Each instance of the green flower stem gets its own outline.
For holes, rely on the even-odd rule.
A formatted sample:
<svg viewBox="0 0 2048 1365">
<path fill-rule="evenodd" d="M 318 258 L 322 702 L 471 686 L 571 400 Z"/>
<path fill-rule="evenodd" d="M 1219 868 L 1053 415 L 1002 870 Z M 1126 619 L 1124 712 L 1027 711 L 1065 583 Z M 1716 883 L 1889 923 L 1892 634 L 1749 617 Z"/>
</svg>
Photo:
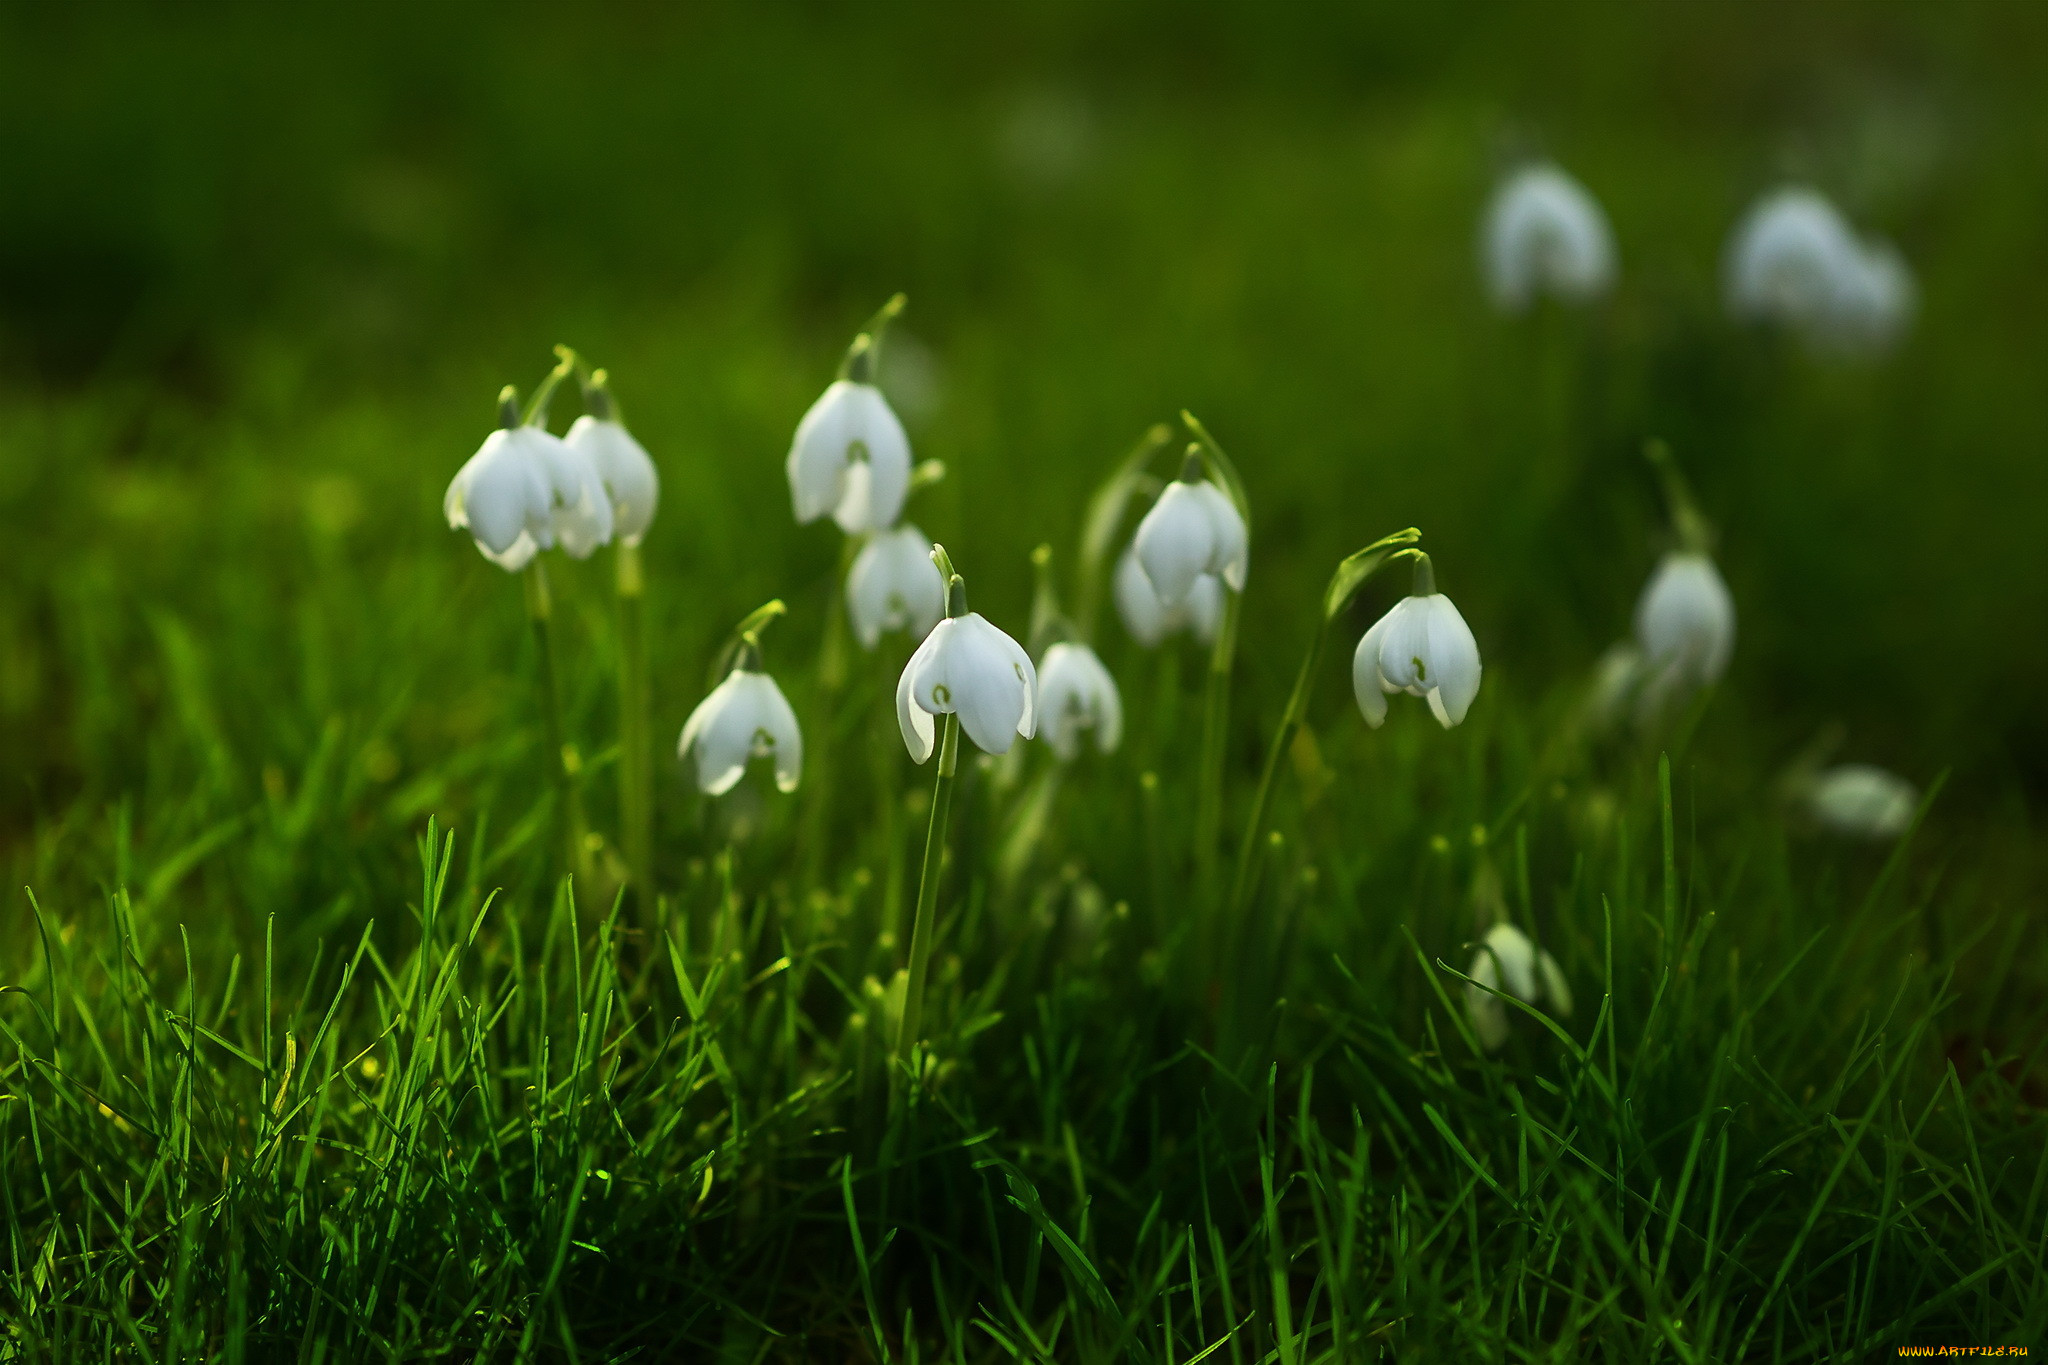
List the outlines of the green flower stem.
<svg viewBox="0 0 2048 1365">
<path fill-rule="evenodd" d="M 1213 887 L 1220 845 L 1230 686 L 1240 608 L 1240 595 L 1229 592 L 1224 615 L 1211 654 L 1205 695 L 1194 838 L 1194 857 L 1198 886 Z"/>
<path fill-rule="evenodd" d="M 928 973 L 935 905 L 944 853 L 949 807 L 957 769 L 959 722 L 956 714 L 948 713 L 942 719 L 937 775 L 931 804 L 930 822 L 912 931 L 905 996 L 894 1049 L 897 1060 L 907 1062 L 920 1036 L 922 1004 Z"/>
<path fill-rule="evenodd" d="M 1268 752 L 1254 796 L 1252 808 L 1240 843 L 1229 907 L 1232 917 L 1242 914 L 1252 883 L 1258 842 L 1283 758 L 1305 719 L 1309 695 L 1328 639 L 1330 620 L 1324 615 L 1319 622 L 1294 684 L 1287 706 Z"/>
<path fill-rule="evenodd" d="M 561 702 L 552 639 L 552 599 L 543 561 L 536 556 L 524 573 L 525 600 L 537 647 L 543 731 L 547 757 L 557 791 L 555 822 L 565 859 L 564 867 L 585 882 L 587 855 L 586 828 L 577 780 L 580 769 L 580 755 L 565 741 Z"/>
<path fill-rule="evenodd" d="M 849 639 L 845 584 L 861 542 L 850 535 L 844 540 L 826 609 L 826 620 L 819 654 L 817 720 L 807 759 L 808 805 L 804 815 L 805 884 L 816 885 L 821 878 L 827 843 L 827 822 L 832 786 L 832 768 L 838 734 L 838 702 L 847 680 Z"/>
<path fill-rule="evenodd" d="M 616 550 L 616 589 L 620 646 L 619 697 L 621 840 L 629 877 L 637 895 L 643 924 L 653 926 L 656 898 L 652 869 L 653 776 L 649 677 L 645 635 L 644 576 L 639 545 L 620 542 Z"/>
</svg>

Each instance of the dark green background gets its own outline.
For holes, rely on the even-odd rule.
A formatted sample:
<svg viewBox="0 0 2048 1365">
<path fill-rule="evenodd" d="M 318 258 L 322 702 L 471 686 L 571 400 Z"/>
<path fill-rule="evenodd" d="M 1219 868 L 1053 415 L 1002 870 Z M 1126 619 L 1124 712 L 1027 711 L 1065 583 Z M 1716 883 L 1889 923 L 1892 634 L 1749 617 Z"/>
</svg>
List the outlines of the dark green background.
<svg viewBox="0 0 2048 1365">
<path fill-rule="evenodd" d="M 350 5 L 8 6 L 0 36 L 0 516 L 8 541 L 0 630 L 0 725 L 17 773 L 0 802 L 12 830 L 135 790 L 160 716 L 210 706 L 222 782 L 304 753 L 325 713 L 387 718 L 407 770 L 525 707 L 504 643 L 518 628 L 516 593 L 437 518 L 442 486 L 486 429 L 498 384 L 534 382 L 560 339 L 604 364 L 667 482 L 653 539 L 660 727 L 680 724 L 718 631 L 769 594 L 792 598 L 783 667 L 809 656 L 837 534 L 790 526 L 780 461 L 791 429 L 862 317 L 896 288 L 936 402 L 905 405 L 915 445 L 954 472 L 913 514 L 952 547 L 988 613 L 1021 627 L 1033 543 L 1070 544 L 1085 492 L 1146 424 L 1191 406 L 1238 456 L 1255 504 L 1245 762 L 1293 667 L 1313 593 L 1334 558 L 1396 525 L 1421 525 L 1487 656 L 1488 706 L 1575 685 L 1626 618 L 1658 548 L 1656 494 L 1635 453 L 1646 434 L 1670 436 L 1717 521 L 1742 623 L 1730 690 L 1705 732 L 1760 781 L 1830 719 L 1847 723 L 1846 749 L 1924 781 L 1954 764 L 1949 812 L 2023 835 L 2048 784 L 2043 506 L 2048 9 L 2027 3 L 1838 4 L 747 6 Z M 1789 174 L 1809 179 L 1902 248 L 1921 282 L 1922 315 L 1899 353 L 1876 364 L 1833 364 L 1723 319 L 1716 286 L 1720 244 L 1745 202 Z M 1620 241 L 1622 288 L 1589 317 L 1493 318 L 1475 280 L 1473 227 L 1495 171 L 1528 149 L 1554 154 L 1606 204 Z M 460 806 L 448 779 L 414 804 Z M 1318 713 L 1345 725 L 1335 676 Z"/>
</svg>

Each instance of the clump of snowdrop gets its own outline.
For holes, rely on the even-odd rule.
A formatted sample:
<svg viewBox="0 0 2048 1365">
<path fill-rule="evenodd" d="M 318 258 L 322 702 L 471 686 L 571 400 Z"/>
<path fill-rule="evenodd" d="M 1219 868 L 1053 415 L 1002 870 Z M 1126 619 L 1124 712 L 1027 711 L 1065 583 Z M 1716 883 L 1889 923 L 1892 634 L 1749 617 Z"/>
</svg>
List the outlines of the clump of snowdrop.
<svg viewBox="0 0 2048 1365">
<path fill-rule="evenodd" d="M 1916 299 L 1911 274 L 1900 254 L 1888 244 L 1860 237 L 1830 201 L 1813 189 L 1793 186 L 1766 194 L 1742 217 L 1731 236 L 1724 265 L 1724 284 L 1729 310 L 1737 319 L 1778 323 L 1799 331 L 1813 344 L 1838 351 L 1882 349 L 1894 342 L 1910 322 Z"/>
<path fill-rule="evenodd" d="M 772 758 L 777 788 L 787 794 L 799 786 L 804 746 L 797 718 L 776 682 L 763 671 L 759 648 L 751 631 L 744 634 L 731 671 L 689 715 L 678 742 L 678 756 L 693 763 L 698 789 L 716 797 L 732 790 L 740 782 L 751 760 Z"/>
<path fill-rule="evenodd" d="M 1415 574 L 1413 591 L 1368 630 L 1355 650 L 1353 664 L 1354 694 L 1367 724 L 1376 729 L 1387 718 L 1387 695 L 1402 692 L 1426 699 L 1437 720 L 1447 729 L 1463 721 L 1480 688 L 1482 667 L 1475 637 L 1453 603 L 1436 588 L 1432 562 L 1426 554 L 1414 552 Z"/>
<path fill-rule="evenodd" d="M 563 439 L 566 445 L 589 462 L 604 488 L 611 504 L 614 534 L 626 545 L 637 547 L 652 521 L 659 501 L 659 477 L 651 457 L 620 420 L 609 388 L 607 372 L 601 369 L 590 375 L 584 386 L 586 412 L 577 418 Z"/>
<path fill-rule="evenodd" d="M 1572 994 L 1558 962 L 1547 950 L 1538 949 L 1520 929 L 1503 922 L 1487 932 L 1467 974 L 1473 981 L 1465 987 L 1467 1014 L 1484 1049 L 1497 1052 L 1510 1038 L 1510 1010 L 1494 991 L 1567 1018 L 1572 1012 Z"/>
<path fill-rule="evenodd" d="M 918 527 L 908 522 L 870 536 L 853 562 L 846 581 L 847 606 L 857 639 L 865 649 L 875 649 L 884 631 L 906 630 L 916 640 L 923 640 L 945 614 L 946 586 L 930 556 L 931 542 Z"/>
<path fill-rule="evenodd" d="M 1079 756 L 1085 735 L 1092 735 L 1097 751 L 1107 754 L 1114 751 L 1121 739 L 1123 707 L 1115 680 L 1088 644 L 1065 641 L 1049 646 L 1039 663 L 1035 713 L 1039 732 L 1061 762 L 1070 762 Z"/>
<path fill-rule="evenodd" d="M 1146 648 L 1155 648 L 1170 636 L 1188 630 L 1204 645 L 1213 643 L 1222 620 L 1225 606 L 1223 583 L 1213 574 L 1198 574 L 1185 599 L 1172 607 L 1162 601 L 1132 546 L 1117 560 L 1112 587 L 1119 615 L 1131 637 Z"/>
<path fill-rule="evenodd" d="M 1035 734 L 1038 678 L 1029 656 L 1013 638 L 967 607 L 964 580 L 952 572 L 941 548 L 933 546 L 933 558 L 948 581 L 947 617 L 935 626 L 909 660 L 900 677 L 896 697 L 899 726 L 911 758 L 920 765 L 932 757 L 936 742 L 935 718 L 952 714 L 977 746 L 989 754 L 1006 754 L 1016 737 L 1030 738 Z"/>
<path fill-rule="evenodd" d="M 1481 232 L 1482 264 L 1492 299 L 1503 312 L 1522 312 L 1545 293 L 1567 303 L 1587 303 L 1609 291 L 1616 275 L 1616 252 L 1608 221 L 1599 204 L 1580 183 L 1553 164 L 1533 164 L 1520 169 L 1501 182 L 1487 208 Z"/>
<path fill-rule="evenodd" d="M 1184 606 L 1202 575 L 1214 576 L 1235 592 L 1242 592 L 1247 572 L 1248 535 L 1243 515 L 1229 494 L 1206 477 L 1199 448 L 1190 446 L 1180 476 L 1168 485 L 1139 524 L 1134 541 L 1135 557 L 1161 604 L 1169 609 Z"/>
<path fill-rule="evenodd" d="M 800 420 L 785 464 L 797 522 L 805 525 L 829 513 L 843 530 L 852 535 L 884 530 L 895 525 L 910 487 L 912 468 L 909 438 L 874 379 L 880 331 L 903 305 L 899 294 L 854 341 L 837 377 Z"/>
<path fill-rule="evenodd" d="M 445 493 L 443 511 L 451 529 L 467 529 L 486 558 L 511 572 L 523 569 L 539 551 L 558 546 L 577 558 L 586 558 L 613 535 L 613 504 L 587 451 L 577 449 L 521 417 L 516 392 L 508 385 L 500 394 L 501 425 L 457 472 Z"/>
<path fill-rule="evenodd" d="M 1919 804 L 1919 794 L 1912 783 L 1875 765 L 1852 763 L 1834 766 L 1814 776 L 1804 795 L 1803 806 L 1811 818 L 1825 830 L 1848 837 L 1875 841 L 1896 838 L 1910 828 Z"/>
</svg>

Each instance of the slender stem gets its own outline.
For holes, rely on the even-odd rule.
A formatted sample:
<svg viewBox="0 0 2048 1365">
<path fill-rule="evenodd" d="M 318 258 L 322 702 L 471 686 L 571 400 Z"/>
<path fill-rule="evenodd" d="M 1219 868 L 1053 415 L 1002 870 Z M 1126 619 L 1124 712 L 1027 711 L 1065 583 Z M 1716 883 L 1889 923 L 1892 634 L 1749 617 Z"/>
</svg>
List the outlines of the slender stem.
<svg viewBox="0 0 2048 1365">
<path fill-rule="evenodd" d="M 620 751 L 619 770 L 622 843 L 629 876 L 638 898 L 642 923 L 651 927 L 656 906 L 652 867 L 652 833 L 653 811 L 651 729 L 644 607 L 644 578 L 639 545 L 620 541 L 616 551 L 616 587 L 620 649 Z"/>
<path fill-rule="evenodd" d="M 1229 593 L 1224 615 L 1212 650 L 1205 694 L 1202 742 L 1198 780 L 1194 851 L 1198 885 L 1213 888 L 1220 843 L 1230 685 L 1241 598 Z"/>
<path fill-rule="evenodd" d="M 1232 892 L 1228 907 L 1233 918 L 1243 912 L 1253 877 L 1258 842 L 1283 758 L 1304 720 L 1315 673 L 1326 645 L 1329 629 L 1329 617 L 1321 616 L 1263 767 L 1239 850 Z"/>
<path fill-rule="evenodd" d="M 943 716 L 937 773 L 931 805 L 930 822 L 911 936 L 907 983 L 894 1052 L 899 1060 L 907 1061 L 920 1036 L 922 1004 L 928 972 L 935 905 L 941 873 L 950 801 L 957 767 L 959 722 L 955 713 Z"/>
<path fill-rule="evenodd" d="M 547 759 L 557 791 L 556 826 L 567 870 L 582 874 L 586 860 L 585 824 L 577 781 L 581 757 L 565 742 L 561 703 L 552 639 L 552 599 L 543 561 L 536 556 L 523 575 L 526 604 L 537 647 L 543 730 Z"/>
<path fill-rule="evenodd" d="M 845 584 L 860 543 L 850 536 L 845 539 L 828 600 L 818 668 L 818 721 L 808 746 L 806 783 L 809 793 L 804 825 L 806 884 L 815 885 L 820 879 L 826 853 L 828 812 L 832 788 L 832 769 L 838 735 L 838 702 L 848 676 L 848 638 Z"/>
</svg>

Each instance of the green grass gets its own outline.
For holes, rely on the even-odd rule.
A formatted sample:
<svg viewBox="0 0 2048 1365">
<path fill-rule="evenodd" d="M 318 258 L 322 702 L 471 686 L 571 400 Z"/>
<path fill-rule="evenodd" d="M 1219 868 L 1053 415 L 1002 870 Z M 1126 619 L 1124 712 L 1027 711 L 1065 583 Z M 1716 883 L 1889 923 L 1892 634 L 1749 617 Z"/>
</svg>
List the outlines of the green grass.
<svg viewBox="0 0 2048 1365">
<path fill-rule="evenodd" d="M 9 210 L 0 216 L 0 753 L 0 847 L 19 894 L 0 905 L 0 1360 L 1561 1360 L 1880 1359 L 1901 1344 L 2033 1344 L 2048 1334 L 2041 779 L 2040 336 L 2038 16 L 2016 7 L 1839 4 L 1777 14 L 1598 5 L 1279 16 L 1221 6 L 1046 10 L 972 23 L 950 11 L 586 17 L 521 6 L 382 15 L 23 13 L 0 21 Z M 1043 745 L 1001 763 L 962 754 L 924 1018 L 932 1070 L 891 1104 L 889 983 L 904 961 L 932 774 L 907 762 L 890 710 L 902 638 L 820 687 L 839 535 L 790 523 L 780 455 L 855 325 L 896 287 L 909 291 L 894 383 L 918 453 L 950 468 L 910 513 L 952 551 L 985 615 L 1024 636 L 1035 544 L 1051 541 L 1067 594 L 1086 498 L 1148 424 L 1193 407 L 1242 467 L 1255 516 L 1218 849 L 1195 850 L 1205 658 L 1136 649 L 1106 610 L 1095 634 L 1130 714 L 1123 749 L 1055 774 Z M 600 850 L 598 884 L 567 894 L 520 588 L 439 523 L 440 490 L 486 429 L 498 385 L 538 380 L 559 340 L 603 364 L 665 481 L 647 552 L 659 904 L 615 900 L 618 641 L 610 555 L 551 566 L 567 726 Z M 1924 292 L 1913 337 L 1881 365 L 1835 366 L 1721 320 L 1712 272 L 1726 225 L 1788 163 L 1903 244 Z M 1412 523 L 1480 640 L 1487 680 L 1467 723 L 1446 733 L 1408 698 L 1372 733 L 1348 699 L 1348 649 L 1399 587 L 1376 581 L 1335 627 L 1283 765 L 1249 911 L 1217 923 L 1260 768 L 1338 559 Z M 1742 623 L 1731 678 L 1667 732 L 1594 745 L 1574 723 L 1587 676 L 1656 558 L 1662 520 L 1641 440 L 1669 436 L 1717 524 Z M 1608 308 L 1505 324 L 1484 309 L 1471 238 L 1496 143 L 1534 136 L 1588 182 L 1616 220 L 1625 284 Z M 732 623 L 773 596 L 791 609 L 762 639 L 810 742 L 804 786 L 707 804 L 665 757 Z M 1910 839 L 1875 849 L 1827 842 L 1786 817 L 1778 777 L 1827 728 L 1934 793 Z M 1471 942 L 1499 912 L 1540 933 L 1577 995 L 1569 1019 L 1520 1012 L 1507 1050 L 1483 1055 L 1461 1009 Z"/>
</svg>

